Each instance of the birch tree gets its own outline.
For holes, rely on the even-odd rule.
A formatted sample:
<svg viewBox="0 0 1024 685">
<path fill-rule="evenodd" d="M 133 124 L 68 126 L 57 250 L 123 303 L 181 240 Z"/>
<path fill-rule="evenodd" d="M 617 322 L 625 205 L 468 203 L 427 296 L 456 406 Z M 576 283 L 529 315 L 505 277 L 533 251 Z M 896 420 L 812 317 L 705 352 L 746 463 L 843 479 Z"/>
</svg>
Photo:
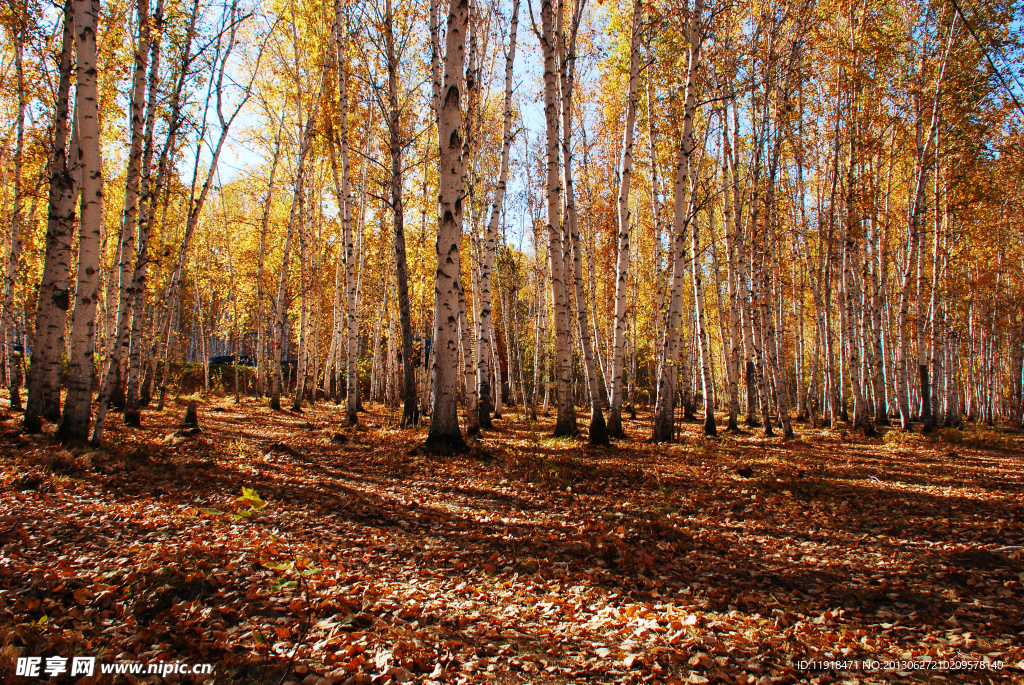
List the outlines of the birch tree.
<svg viewBox="0 0 1024 685">
<path fill-rule="evenodd" d="M 76 99 L 75 106 L 82 166 L 81 205 L 79 225 L 79 248 L 75 305 L 72 317 L 68 381 L 62 419 L 57 435 L 63 441 L 84 441 L 89 437 L 94 369 L 95 317 L 99 292 L 100 238 L 103 215 L 103 182 L 100 153 L 100 135 L 96 59 L 96 33 L 99 0 L 72 0 L 75 34 L 76 60 Z"/>
<path fill-rule="evenodd" d="M 588 304 L 584 288 L 580 232 L 577 219 L 574 181 L 572 143 L 573 119 L 573 96 L 575 81 L 576 43 L 584 2 L 578 2 L 575 6 L 571 22 L 567 53 L 559 58 L 562 63 L 560 71 L 560 92 L 562 121 L 562 145 L 565 209 L 564 213 L 571 245 L 572 277 L 579 336 L 583 354 L 583 362 L 590 402 L 591 419 L 589 427 L 589 443 L 593 445 L 609 445 L 607 425 L 604 420 L 602 394 L 597 377 L 597 366 L 588 318 Z"/>
<path fill-rule="evenodd" d="M 342 248 L 344 271 L 344 293 L 346 333 L 346 420 L 350 427 L 358 423 L 357 413 L 359 406 L 358 345 L 357 284 L 355 274 L 356 255 L 353 241 L 350 157 L 348 119 L 349 115 L 348 78 L 345 61 L 346 42 L 341 40 L 344 17 L 340 0 L 335 1 L 335 24 L 338 37 L 336 45 L 336 68 L 338 76 L 340 136 L 342 169 L 342 184 L 339 190 L 339 206 L 341 213 L 343 241 Z"/>
<path fill-rule="evenodd" d="M 633 137 L 638 94 L 641 36 L 642 5 L 640 0 L 635 0 L 632 13 L 631 32 L 630 66 L 624 131 L 619 171 L 618 210 L 618 248 L 616 268 L 615 306 L 611 394 L 608 427 L 609 435 L 619 437 L 623 435 L 622 420 L 624 339 L 625 339 L 628 280 L 630 253 L 630 227 L 629 193 L 633 167 Z"/>
<path fill-rule="evenodd" d="M 107 355 L 100 377 L 100 392 L 95 424 L 91 442 L 98 447 L 102 442 L 104 420 L 117 380 L 121 377 L 120 368 L 127 359 L 129 342 L 128 337 L 131 304 L 134 296 L 133 268 L 136 248 L 135 237 L 137 228 L 143 147 L 145 140 L 145 101 L 147 76 L 152 42 L 149 0 L 138 0 L 137 7 L 138 36 L 135 52 L 133 82 L 130 98 L 130 134 L 124 203 L 120 230 L 118 276 L 120 283 L 114 320 L 115 330 L 108 340 Z"/>
<path fill-rule="evenodd" d="M 297 158 L 291 205 L 284 244 L 282 262 L 274 308 L 275 315 L 273 329 L 274 367 L 270 403 L 272 409 L 281 410 L 280 398 L 284 388 L 284 381 L 282 371 L 282 360 L 287 304 L 287 280 L 291 248 L 297 222 L 304 207 L 304 181 L 308 155 L 312 144 L 326 72 L 332 56 L 329 49 L 323 63 L 313 103 L 308 110 L 308 114 L 304 114 L 302 102 L 302 89 L 298 66 L 299 55 L 297 38 L 293 32 L 293 45 L 296 62 L 296 111 L 300 128 L 298 137 L 300 142 Z M 336 32 L 332 31 L 332 42 L 336 37 Z"/>
<path fill-rule="evenodd" d="M 502 144 L 499 173 L 493 196 L 483 249 L 479 278 L 480 306 L 479 317 L 480 321 L 477 345 L 477 370 L 479 413 L 481 427 L 490 428 L 490 413 L 493 406 L 492 387 L 500 400 L 501 386 L 501 372 L 492 353 L 495 335 L 492 315 L 491 284 L 497 244 L 498 226 L 503 208 L 509 169 L 510 151 L 513 137 L 511 130 L 512 120 L 513 70 L 515 58 L 520 0 L 513 0 L 509 26 L 508 47 L 506 52 L 502 128 Z"/>
<path fill-rule="evenodd" d="M 916 261 L 920 250 L 920 226 L 927 185 L 928 158 L 931 152 L 939 119 L 942 93 L 942 84 L 956 29 L 956 14 L 950 28 L 946 47 L 939 67 L 931 107 L 930 118 L 926 131 L 924 127 L 925 110 L 922 102 L 918 102 L 916 154 L 910 209 L 908 216 L 908 254 L 903 276 L 899 304 L 898 332 L 899 338 L 897 366 L 897 401 L 903 430 L 910 430 L 912 419 L 910 403 L 908 369 L 910 354 L 909 323 L 909 300 Z M 918 365 L 922 384 L 927 384 L 927 365 Z M 923 64 L 918 77 L 923 78 Z M 920 277 L 917 286 L 916 291 L 920 290 Z"/>
<path fill-rule="evenodd" d="M 674 415 L 677 387 L 679 355 L 682 335 L 681 328 L 682 300 L 685 278 L 686 244 L 685 235 L 690 218 L 688 204 L 688 188 L 694 152 L 693 119 L 696 107 L 696 78 L 699 65 L 702 31 L 703 0 L 695 0 L 687 21 L 687 67 L 681 143 L 679 148 L 674 189 L 674 214 L 672 234 L 673 266 L 667 317 L 664 339 L 663 363 L 658 383 L 652 440 L 660 442 L 669 442 L 673 440 Z"/>
<path fill-rule="evenodd" d="M 24 52 L 28 22 L 28 6 L 16 6 L 12 1 L 14 51 L 17 109 L 15 124 L 15 142 L 13 180 L 13 206 L 11 216 L 10 246 L 5 272 L 2 307 L 0 314 L 0 327 L 3 333 L 3 355 L 4 375 L 8 384 L 11 409 L 21 410 L 20 387 L 17 356 L 14 352 L 16 322 L 14 315 L 14 295 L 15 283 L 20 267 L 25 228 L 23 175 L 25 143 L 25 124 L 27 104 L 24 68 Z"/>
<path fill-rule="evenodd" d="M 267 362 L 266 355 L 265 296 L 265 266 L 267 247 L 267 242 L 275 183 L 275 179 L 281 154 L 281 145 L 285 120 L 283 115 L 280 120 L 272 154 L 268 180 L 267 192 L 265 197 L 260 225 L 260 236 L 257 261 L 256 288 L 257 321 L 256 340 L 256 391 L 261 397 L 266 391 Z"/>
<path fill-rule="evenodd" d="M 546 194 L 548 245 L 552 294 L 552 309 L 555 328 L 555 345 L 558 412 L 554 432 L 555 436 L 575 436 L 578 432 L 572 389 L 572 362 L 565 273 L 565 249 L 561 221 L 559 145 L 558 53 L 563 39 L 563 8 L 561 3 L 555 6 L 554 0 L 542 0 L 540 7 L 542 29 L 538 32 L 534 22 L 534 30 L 541 44 L 544 61 L 544 103 L 546 147 Z"/>
<path fill-rule="evenodd" d="M 705 435 L 713 436 L 717 435 L 717 431 L 714 412 L 713 389 L 711 375 L 709 341 L 705 325 L 705 318 L 702 270 L 700 259 L 702 253 L 699 238 L 699 225 L 694 215 L 691 219 L 690 233 L 691 239 L 691 273 L 694 292 L 695 324 L 696 328 L 695 333 L 698 348 L 701 371 L 701 384 L 704 409 L 704 422 L 703 431 Z M 696 184 L 693 179 L 692 193 L 696 192 Z"/>
<path fill-rule="evenodd" d="M 406 143 L 401 128 L 401 110 L 399 104 L 399 67 L 405 44 L 399 45 L 395 30 L 395 22 L 391 0 L 385 0 L 385 13 L 383 18 L 384 36 L 384 51 L 388 78 L 387 95 L 387 120 L 391 165 L 390 188 L 391 192 L 390 205 L 393 221 L 397 294 L 402 342 L 401 347 L 403 371 L 403 410 L 400 426 L 413 426 L 419 424 L 419 419 L 413 355 L 413 339 L 409 299 L 408 272 L 404 226 L 403 179 L 403 150 Z"/>
<path fill-rule="evenodd" d="M 72 74 L 72 53 L 75 49 L 74 22 L 72 0 L 65 0 L 63 9 L 62 36 L 54 119 L 44 263 L 37 301 L 35 350 L 28 378 L 28 396 L 25 410 L 24 427 L 26 433 L 37 434 L 42 431 L 42 419 L 55 423 L 60 420 L 60 370 L 68 308 L 70 304 L 69 284 L 72 235 L 75 217 L 75 206 L 80 186 L 78 174 L 78 129 L 74 124 L 69 142 L 69 97 Z"/>
<path fill-rule="evenodd" d="M 459 299 L 461 288 L 460 242 L 462 237 L 463 203 L 462 193 L 465 165 L 461 135 L 462 127 L 462 98 L 466 32 L 468 25 L 469 0 L 450 0 L 446 25 L 444 63 L 444 80 L 441 90 L 441 105 L 438 111 L 439 175 L 439 221 L 436 248 L 437 261 L 434 310 L 432 381 L 433 393 L 430 427 L 424 449 L 435 454 L 459 453 L 467 449 L 458 422 L 457 402 L 458 368 Z"/>
</svg>

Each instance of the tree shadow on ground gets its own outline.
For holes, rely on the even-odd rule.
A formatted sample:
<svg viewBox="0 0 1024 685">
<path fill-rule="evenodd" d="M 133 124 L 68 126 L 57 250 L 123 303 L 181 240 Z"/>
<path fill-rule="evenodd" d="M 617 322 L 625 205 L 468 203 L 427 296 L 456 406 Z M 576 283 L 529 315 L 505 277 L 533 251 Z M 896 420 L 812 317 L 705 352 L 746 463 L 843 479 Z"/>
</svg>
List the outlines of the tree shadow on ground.
<svg viewBox="0 0 1024 685">
<path fill-rule="evenodd" d="M 1008 494 L 1021 491 L 1011 476 L 991 477 L 1001 461 L 972 456 L 966 470 L 937 457 L 885 452 L 881 442 L 832 443 L 827 457 L 808 442 L 786 445 L 744 437 L 714 441 L 690 435 L 680 447 L 621 443 L 617 450 L 589 450 L 579 441 L 545 440 L 511 421 L 482 438 L 477 455 L 443 460 L 408 454 L 422 439 L 422 432 L 369 429 L 346 432 L 345 443 L 333 440 L 334 426 L 311 411 L 302 416 L 260 411 L 248 421 L 229 412 L 205 414 L 203 435 L 175 445 L 164 442 L 177 420 L 174 411 L 163 417 L 146 412 L 147 429 L 133 432 L 111 425 L 111 447 L 105 452 L 72 452 L 56 470 L 53 455 L 64 449 L 45 439 L 3 438 L 19 468 L 40 478 L 26 498 L 76 491 L 75 506 L 55 506 L 22 522 L 23 529 L 40 533 L 23 551 L 26 562 L 43 563 L 86 543 L 104 548 L 132 541 L 155 564 L 129 582 L 111 576 L 102 581 L 134 594 L 127 606 L 134 621 L 141 641 L 163 641 L 186 654 L 229 661 L 239 682 L 260 672 L 265 660 L 221 648 L 219 635 L 249 616 L 280 627 L 303 612 L 319 620 L 338 616 L 347 635 L 386 629 L 400 635 L 414 622 L 440 641 L 459 641 L 462 660 L 487 649 L 496 637 L 473 633 L 465 615 L 434 609 L 407 618 L 340 598 L 308 610 L 269 600 L 248 601 L 249 608 L 231 608 L 225 596 L 242 596 L 275 577 L 258 560 L 255 540 L 271 535 L 311 544 L 319 564 L 330 564 L 332 553 L 350 576 L 411 568 L 427 577 L 463 578 L 477 584 L 519 583 L 541 596 L 586 585 L 631 602 L 656 604 L 673 596 L 720 617 L 735 611 L 771 618 L 780 635 L 805 617 L 842 608 L 854 627 L 894 621 L 940 623 L 969 605 L 982 608 L 996 631 L 1021 625 L 1021 600 L 996 594 L 999 585 L 1023 569 L 1006 554 L 962 547 L 967 532 L 978 545 L 999 541 L 1021 518 Z M 206 506 L 227 511 L 243 486 L 257 489 L 270 506 L 242 523 L 191 512 Z M 183 547 L 175 537 L 225 529 L 239 530 L 233 552 L 212 540 Z M 507 641 L 523 654 L 547 644 L 543 635 L 531 628 Z M 25 570 L 13 565 L 0 570 L 0 585 L 12 591 L 26 583 Z M 125 515 L 139 505 L 166 512 L 167 520 L 147 523 Z M 200 603 L 210 609 L 184 630 L 186 608 Z M 929 486 L 929 479 L 958 479 L 961 487 L 948 491 Z M 584 649 L 584 637 L 564 639 L 563 652 Z M 67 596 L 94 580 L 62 588 L 63 605 L 75 605 Z M 756 475 L 746 479 L 735 472 L 747 463 Z M 93 626 L 85 617 L 67 619 L 67 625 Z M 298 639 L 295 625 L 288 623 L 285 642 Z M 206 570 L 229 568 L 227 579 Z M 1002 530 L 989 524 L 1001 518 L 1008 523 Z"/>
</svg>

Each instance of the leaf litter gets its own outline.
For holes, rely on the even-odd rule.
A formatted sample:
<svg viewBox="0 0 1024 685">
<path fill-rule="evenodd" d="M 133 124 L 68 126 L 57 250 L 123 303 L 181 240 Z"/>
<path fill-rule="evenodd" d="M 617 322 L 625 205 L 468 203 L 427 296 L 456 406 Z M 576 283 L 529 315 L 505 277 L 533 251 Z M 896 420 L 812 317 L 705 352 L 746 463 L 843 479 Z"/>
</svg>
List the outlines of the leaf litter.
<svg viewBox="0 0 1024 685">
<path fill-rule="evenodd" d="M 12 415 L 0 440 L 0 642 L 0 680 L 13 683 L 17 656 L 83 654 L 121 661 L 213 662 L 207 682 L 324 685 L 343 683 L 587 683 L 999 682 L 1024 676 L 1023 452 L 1014 441 L 958 443 L 918 435 L 868 440 L 831 430 L 807 428 L 789 443 L 748 434 L 702 439 L 697 424 L 685 425 L 682 444 L 648 445 L 648 421 L 626 420 L 631 440 L 610 449 L 590 449 L 581 441 L 547 438 L 548 422 L 530 424 L 511 414 L 472 444 L 469 456 L 442 459 L 421 454 L 425 430 L 398 430 L 381 407 L 360 416 L 362 426 L 339 433 L 336 409 L 321 404 L 300 414 L 272 412 L 251 400 L 221 410 L 201 412 L 201 431 L 176 432 L 182 408 L 146 415 L 146 428 L 127 428 L 112 416 L 109 445 L 101 450 L 61 447 L 48 436 L 20 436 Z M 958 669 L 904 670 L 898 664 L 952 661 L 976 664 Z M 814 663 L 875 661 L 879 669 L 847 671 L 814 667 Z M 160 681 L 120 675 L 122 683 Z"/>
</svg>

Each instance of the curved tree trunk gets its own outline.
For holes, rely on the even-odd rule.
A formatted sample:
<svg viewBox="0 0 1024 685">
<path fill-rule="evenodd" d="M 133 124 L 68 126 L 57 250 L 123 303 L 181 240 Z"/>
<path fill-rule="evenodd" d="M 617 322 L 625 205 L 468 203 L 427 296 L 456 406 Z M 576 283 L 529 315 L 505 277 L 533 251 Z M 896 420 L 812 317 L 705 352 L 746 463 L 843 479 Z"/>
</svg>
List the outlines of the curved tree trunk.
<svg viewBox="0 0 1024 685">
<path fill-rule="evenodd" d="M 216 109 L 220 125 L 220 132 L 211 154 L 211 160 L 206 179 L 197 198 L 190 202 L 184 233 L 179 248 L 175 267 L 163 295 L 164 303 L 175 302 L 180 298 L 180 287 L 191 239 L 199 222 L 200 215 L 214 183 L 218 164 L 232 124 L 250 97 L 252 82 L 246 87 L 232 112 L 227 116 L 223 109 L 223 85 L 229 57 L 236 44 L 238 7 L 237 0 L 227 9 L 226 22 L 229 26 L 226 48 L 219 62 L 212 65 L 216 76 Z M 133 290 L 143 294 L 148 271 L 148 242 L 155 216 L 155 203 L 173 166 L 177 130 L 181 123 L 181 96 L 186 79 L 191 72 L 189 67 L 198 55 L 191 55 L 191 43 L 194 37 L 199 8 L 197 0 L 192 8 L 185 40 L 182 49 L 181 67 L 176 77 L 176 86 L 171 98 L 171 112 L 168 136 L 159 160 L 157 176 L 147 204 L 145 200 L 150 188 L 145 176 L 149 166 L 145 152 L 140 219 L 139 252 L 133 277 Z M 143 319 L 141 315 L 133 318 L 133 340 L 138 339 L 138 346 L 133 343 L 129 352 L 128 377 L 126 387 L 125 424 L 139 425 L 144 342 L 142 336 Z M 163 312 L 161 325 L 156 330 L 165 330 L 168 342 L 173 334 L 171 323 L 173 307 L 168 306 Z M 161 385 L 161 408 L 168 379 L 169 358 L 165 358 L 165 370 Z M 135 311 L 144 312 L 144 302 L 136 300 Z M 166 218 L 168 196 L 164 197 L 163 213 Z M 153 354 L 147 365 L 151 370 L 156 359 Z M 199 160 L 197 156 L 193 177 L 195 181 Z M 162 19 L 162 4 L 158 4 L 158 15 Z M 138 335 L 135 335 L 135 321 L 139 322 Z M 151 71 L 151 80 L 155 87 L 156 82 Z M 165 355 L 170 353 L 169 343 L 165 350 Z"/>
</svg>

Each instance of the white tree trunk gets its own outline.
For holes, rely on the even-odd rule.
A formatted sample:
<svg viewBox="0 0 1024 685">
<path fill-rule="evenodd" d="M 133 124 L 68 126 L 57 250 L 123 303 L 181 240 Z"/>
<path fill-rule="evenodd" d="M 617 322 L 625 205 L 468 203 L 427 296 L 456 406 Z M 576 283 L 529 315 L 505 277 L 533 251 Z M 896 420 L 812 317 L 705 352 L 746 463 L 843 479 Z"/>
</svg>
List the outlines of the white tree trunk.
<svg viewBox="0 0 1024 685">
<path fill-rule="evenodd" d="M 649 43 L 647 50 L 651 62 L 647 67 L 646 84 L 649 155 L 651 183 L 651 198 L 653 233 L 653 250 L 652 259 L 654 270 L 653 278 L 655 287 L 654 304 L 655 309 L 651 321 L 652 368 L 656 378 L 660 377 L 660 371 L 662 363 L 661 353 L 664 348 L 657 343 L 661 338 L 661 324 L 664 318 L 665 277 L 663 273 L 662 238 L 662 204 L 660 195 L 656 138 L 655 101 L 653 62 L 654 58 Z"/>
<path fill-rule="evenodd" d="M 564 212 L 567 231 L 571 246 L 571 256 L 567 253 L 572 270 L 573 292 L 577 316 L 578 328 L 583 355 L 582 361 L 586 376 L 590 402 L 591 418 L 588 438 L 591 445 L 608 445 L 608 434 L 603 413 L 603 400 L 597 374 L 597 367 L 588 317 L 588 305 L 584 287 L 580 235 L 576 212 L 572 160 L 572 102 L 574 87 L 576 48 L 574 39 L 569 46 L 569 54 L 561 61 L 565 62 L 560 72 L 560 91 L 562 134 L 562 148 L 564 187 Z M 566 306 L 570 306 L 567 293 Z"/>
<path fill-rule="evenodd" d="M 856 214 L 854 197 L 855 189 L 854 167 L 856 156 L 855 136 L 851 136 L 848 173 L 847 174 L 847 216 L 843 226 L 843 264 L 842 281 L 845 304 L 843 315 L 846 333 L 852 392 L 854 401 L 854 427 L 861 429 L 866 436 L 874 436 L 876 432 L 868 414 L 861 375 L 861 359 L 860 354 L 861 342 L 857 333 L 857 324 L 856 302 L 860 297 L 855 281 L 857 247 L 854 232 L 855 226 L 860 223 L 860 217 Z"/>
<path fill-rule="evenodd" d="M 459 425 L 457 408 L 459 307 L 458 301 L 461 290 L 460 246 L 462 237 L 463 204 L 462 199 L 465 165 L 461 136 L 463 71 L 465 59 L 465 47 L 469 0 L 450 0 L 447 24 L 444 66 L 445 76 L 438 118 L 439 162 L 439 221 L 436 251 L 435 308 L 432 354 L 433 359 L 432 370 L 433 400 L 429 432 L 425 448 L 434 453 L 447 454 L 466 450 Z"/>
<path fill-rule="evenodd" d="M 53 149 L 50 170 L 49 204 L 43 272 L 39 290 L 35 328 L 34 351 L 28 379 L 28 397 L 23 424 L 27 433 L 41 433 L 43 419 L 56 423 L 60 416 L 60 369 L 69 300 L 69 285 L 72 233 L 75 215 L 75 203 L 79 187 L 76 177 L 78 161 L 77 126 L 68 145 L 69 98 L 72 63 L 72 53 L 75 48 L 72 7 L 71 0 L 65 0 L 63 28 L 55 111 Z"/>
<path fill-rule="evenodd" d="M 355 270 L 356 258 L 352 226 L 351 172 L 348 120 L 348 76 L 344 61 L 345 42 L 338 39 L 335 58 L 338 77 L 341 157 L 341 183 L 336 185 L 342 222 L 341 262 L 344 270 L 344 292 L 342 300 L 344 304 L 346 367 L 346 421 L 351 427 L 358 423 L 357 413 L 359 405 L 357 285 Z M 340 37 L 343 23 L 342 4 L 339 0 L 335 5 L 335 23 Z M 340 315 L 336 324 L 336 345 L 340 345 L 342 329 Z M 340 359 L 337 349 L 334 354 Z M 335 392 L 340 392 L 340 388 L 335 388 Z"/>
<path fill-rule="evenodd" d="M 693 136 L 693 118 L 696 106 L 696 77 L 699 65 L 702 24 L 703 0 L 695 0 L 687 30 L 689 47 L 686 94 L 684 102 L 684 116 L 674 189 L 673 256 L 673 269 L 666 328 L 664 338 L 663 364 L 659 378 L 652 440 L 662 442 L 673 441 L 674 418 L 681 333 L 682 296 L 684 284 L 686 245 L 685 236 L 689 214 L 687 198 L 688 182 L 694 149 Z"/>
<path fill-rule="evenodd" d="M 943 79 L 956 28 L 956 19 L 958 15 L 954 15 L 945 52 L 940 64 L 932 106 L 930 123 L 925 134 L 922 106 L 918 105 L 917 137 L 917 155 L 908 215 L 908 229 L 909 237 L 907 261 L 903 276 L 899 304 L 898 330 L 899 340 L 897 366 L 897 400 L 901 418 L 902 430 L 910 430 L 912 415 L 908 373 L 910 345 L 908 326 L 910 288 L 914 270 L 915 260 L 919 259 L 921 214 L 925 203 L 926 178 L 929 165 L 928 159 L 935 136 L 939 117 Z M 927 377 L 927 367 L 923 379 Z"/>
<path fill-rule="evenodd" d="M 137 0 L 138 38 L 134 59 L 133 87 L 130 98 L 131 123 L 124 205 L 120 230 L 119 289 L 113 335 L 108 336 L 107 354 L 100 377 L 100 394 L 95 424 L 91 443 L 98 447 L 102 442 L 104 419 L 117 381 L 121 378 L 120 365 L 127 361 L 130 312 L 134 294 L 133 262 L 139 203 L 141 169 L 144 138 L 146 81 L 151 46 L 149 0 Z"/>
<path fill-rule="evenodd" d="M 386 64 L 388 75 L 388 115 L 387 126 L 391 168 L 390 185 L 396 272 L 396 300 L 399 310 L 401 334 L 403 409 L 400 426 L 416 426 L 419 422 L 417 392 L 413 362 L 413 343 L 408 284 L 408 272 L 404 229 L 403 178 L 403 152 L 406 142 L 402 132 L 401 112 L 399 108 L 399 73 L 400 47 L 394 33 L 394 23 L 391 0 L 387 0 L 385 4 L 384 33 Z"/>
<path fill-rule="evenodd" d="M 259 248 L 257 260 L 256 289 L 256 301 L 257 309 L 255 326 L 257 335 L 256 348 L 256 392 L 261 397 L 266 391 L 266 336 L 264 278 L 267 238 L 274 191 L 274 184 L 277 168 L 279 163 L 284 123 L 284 119 L 282 115 L 275 142 L 268 179 L 267 193 L 262 213 Z"/>
<path fill-rule="evenodd" d="M 216 177 L 218 164 L 232 124 L 251 95 L 252 82 L 244 89 L 230 114 L 224 111 L 224 81 L 229 59 L 236 44 L 238 25 L 238 0 L 234 0 L 225 13 L 224 22 L 228 27 L 226 48 L 218 63 L 213 64 L 216 80 L 213 88 L 220 131 L 217 141 L 212 150 L 210 166 L 198 197 L 190 203 L 184 232 L 178 252 L 175 270 L 164 292 L 163 301 L 177 304 L 164 310 L 164 322 L 167 340 L 172 339 L 171 308 L 181 305 L 177 301 L 189 245 Z M 177 129 L 181 122 L 180 111 L 180 98 L 189 70 L 189 51 L 194 34 L 199 4 L 194 3 L 186 36 L 181 69 L 178 74 L 176 88 L 171 99 L 171 113 L 168 139 L 160 158 L 158 176 L 151 196 L 154 201 L 159 197 L 164 177 L 171 166 Z M 138 316 L 139 327 L 138 346 L 133 345 L 129 354 L 129 369 L 126 391 L 125 424 L 139 425 L 140 385 L 143 359 L 142 319 Z M 136 262 L 133 287 L 136 292 L 144 293 L 149 261 L 146 251 L 154 217 L 152 202 L 139 239 L 139 258 Z M 165 349 L 164 372 L 161 386 L 160 405 L 162 409 L 168 377 L 170 345 Z M 137 300 L 138 311 L 142 311 L 144 303 Z M 158 15 L 162 15 L 162 5 L 158 4 Z M 193 179 L 199 167 L 197 157 Z M 149 191 L 144 180 L 143 194 Z M 155 359 L 154 354 L 149 363 L 151 369 Z"/>
<path fill-rule="evenodd" d="M 479 434 L 480 426 L 476 379 L 474 368 L 473 350 L 474 346 L 472 329 L 468 321 L 467 310 L 464 291 L 460 290 L 459 295 L 459 329 L 463 366 L 464 388 L 464 398 L 466 414 L 466 434 L 473 436 Z"/>
<path fill-rule="evenodd" d="M 729 301 L 729 343 L 726 352 L 729 381 L 729 414 L 727 430 L 731 432 L 738 431 L 738 417 L 739 411 L 738 388 L 740 376 L 740 366 L 742 339 L 739 328 L 738 295 L 736 268 L 736 241 L 733 231 L 733 208 L 731 195 L 732 185 L 729 175 L 731 151 L 728 135 L 728 110 L 724 107 L 722 118 L 722 156 L 723 217 L 727 270 L 727 289 Z"/>
<path fill-rule="evenodd" d="M 691 253 L 691 271 L 694 295 L 696 334 L 701 370 L 702 392 L 705 416 L 704 421 L 704 435 L 717 435 L 717 431 L 714 414 L 713 389 L 710 367 L 710 353 L 708 339 L 705 324 L 703 285 L 701 275 L 699 233 L 699 225 L 696 214 L 690 217 Z M 695 193 L 696 186 L 695 182 L 691 192 Z"/>
<path fill-rule="evenodd" d="M 309 242 L 312 202 L 307 202 L 304 188 L 299 188 L 298 218 L 300 267 L 300 302 L 298 346 L 296 365 L 296 380 L 291 411 L 300 412 L 305 394 L 309 363 L 308 354 L 309 312 Z M 304 184 L 304 180 L 300 178 L 300 186 Z"/>
<path fill-rule="evenodd" d="M 322 68 L 315 98 L 307 117 L 303 116 L 301 85 L 297 63 L 296 70 L 297 114 L 300 127 L 299 136 L 300 140 L 292 200 L 283 251 L 282 265 L 278 281 L 278 287 L 274 305 L 273 352 L 274 367 L 270 403 L 271 408 L 277 410 L 281 408 L 280 399 L 283 391 L 282 361 L 287 303 L 287 285 L 291 247 L 297 218 L 304 207 L 304 185 L 306 161 L 311 146 L 325 78 L 331 60 L 326 60 Z M 297 37 L 293 34 L 293 43 L 295 47 L 297 60 Z M 331 44 L 333 49 L 336 32 L 332 31 Z"/>
<path fill-rule="evenodd" d="M 27 105 L 24 74 L 24 48 L 28 17 L 20 9 L 14 11 L 14 24 L 13 31 L 15 38 L 14 52 L 16 77 L 17 106 L 13 179 L 14 193 L 11 221 L 10 247 L 5 274 L 2 305 L 0 312 L 0 329 L 3 341 L 3 373 L 10 392 L 10 407 L 14 410 L 21 409 L 19 359 L 13 352 L 17 325 L 14 313 L 14 290 L 21 262 L 21 255 L 24 238 L 24 231 L 22 174 L 24 162 L 25 117 Z"/>
<path fill-rule="evenodd" d="M 630 70 L 621 157 L 619 170 L 618 209 L 618 251 L 616 265 L 616 280 L 611 395 L 607 432 L 614 437 L 624 436 L 621 417 L 623 394 L 623 367 L 630 251 L 630 214 L 628 202 L 633 163 L 633 137 L 636 111 L 639 74 L 642 7 L 640 0 L 635 0 L 632 17 Z"/>
<path fill-rule="evenodd" d="M 71 332 L 70 370 L 62 420 L 57 435 L 63 441 L 86 440 L 89 436 L 94 368 L 94 332 L 99 280 L 101 227 L 103 219 L 103 180 L 101 167 L 96 52 L 96 31 L 99 8 L 99 0 L 73 0 L 76 53 L 76 112 L 83 172 L 79 234 L 79 252 L 77 282 Z"/>
<path fill-rule="evenodd" d="M 513 70 L 517 37 L 519 0 L 514 0 L 509 29 L 509 43 L 506 58 L 501 160 L 498 180 L 495 188 L 482 254 L 478 288 L 480 293 L 479 329 L 477 354 L 478 362 L 477 375 L 479 402 L 479 420 L 482 427 L 490 428 L 490 413 L 492 406 L 499 407 L 502 388 L 500 380 L 501 374 L 493 354 L 494 330 L 492 312 L 491 283 L 495 257 L 498 227 L 504 199 L 508 174 L 511 142 Z M 492 387 L 492 377 L 497 379 Z"/>
<path fill-rule="evenodd" d="M 578 433 L 572 389 L 572 361 L 565 275 L 565 248 L 561 223 L 559 157 L 559 111 L 557 54 L 561 53 L 561 44 L 564 39 L 562 28 L 562 4 L 558 3 L 557 16 L 553 0 L 543 0 L 541 5 L 542 33 L 539 37 L 544 58 L 544 107 L 546 127 L 546 192 L 548 245 L 553 302 L 552 307 L 554 320 L 558 408 L 554 436 L 574 436 Z"/>
</svg>

